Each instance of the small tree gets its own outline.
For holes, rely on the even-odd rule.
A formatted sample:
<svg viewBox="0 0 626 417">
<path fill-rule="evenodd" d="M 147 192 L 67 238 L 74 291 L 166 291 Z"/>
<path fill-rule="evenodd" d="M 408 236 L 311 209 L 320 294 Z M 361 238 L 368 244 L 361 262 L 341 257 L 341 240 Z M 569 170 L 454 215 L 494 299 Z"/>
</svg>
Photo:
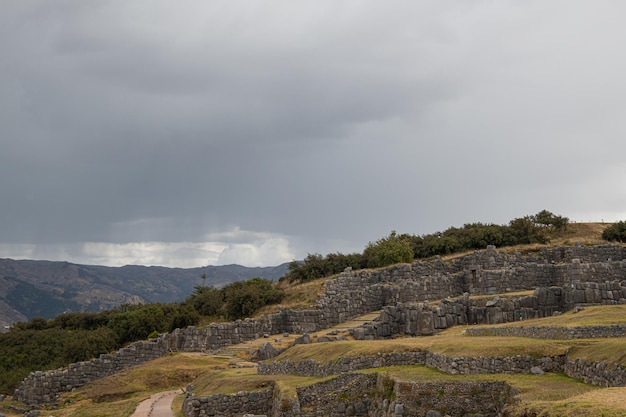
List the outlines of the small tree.
<svg viewBox="0 0 626 417">
<path fill-rule="evenodd" d="M 223 288 L 224 298 L 224 310 L 228 318 L 233 319 L 242 319 L 248 317 L 252 317 L 257 310 L 265 305 L 278 303 L 284 298 L 284 291 L 280 288 L 274 285 L 271 281 L 258 277 L 247 281 L 240 281 L 229 284 Z"/>
<path fill-rule="evenodd" d="M 548 240 L 541 228 L 537 226 L 530 216 L 515 219 L 510 222 L 508 230 L 509 234 L 508 238 L 509 242 L 506 242 L 510 245 L 524 244 L 541 243 L 546 243 Z"/>
<path fill-rule="evenodd" d="M 565 230 L 570 220 L 566 217 L 556 215 L 544 209 L 535 215 L 531 216 L 531 220 L 535 223 L 544 226 L 549 226 L 553 227 L 556 231 Z"/>
<path fill-rule="evenodd" d="M 363 262 L 365 267 L 381 267 L 397 263 L 409 263 L 413 261 L 413 247 L 411 242 L 397 235 L 396 231 L 392 231 L 388 237 L 382 238 L 375 243 L 370 242 L 363 253 Z"/>
<path fill-rule="evenodd" d="M 192 306 L 198 313 L 204 316 L 215 316 L 220 314 L 224 303 L 224 292 L 211 286 L 194 286 L 194 293 L 187 298 L 186 303 Z"/>
</svg>

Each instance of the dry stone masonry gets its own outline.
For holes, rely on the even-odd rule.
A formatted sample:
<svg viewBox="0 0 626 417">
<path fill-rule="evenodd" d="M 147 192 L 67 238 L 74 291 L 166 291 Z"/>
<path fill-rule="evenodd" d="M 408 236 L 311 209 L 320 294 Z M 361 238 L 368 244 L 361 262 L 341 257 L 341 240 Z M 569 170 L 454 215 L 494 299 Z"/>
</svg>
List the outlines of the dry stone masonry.
<svg viewBox="0 0 626 417">
<path fill-rule="evenodd" d="M 274 386 L 272 385 L 269 389 L 260 391 L 246 392 L 241 392 L 234 394 L 219 394 L 206 397 L 197 397 L 193 394 L 188 394 L 184 400 L 183 411 L 187 417 L 215 416 L 228 417 L 248 415 L 265 415 L 271 412 L 273 407 Z"/>
<path fill-rule="evenodd" d="M 394 380 L 376 373 L 369 374 L 347 373 L 332 379 L 298 388 L 296 398 L 285 398 L 282 392 L 274 392 L 274 401 L 269 400 L 271 391 L 261 392 L 245 392 L 229 395 L 217 395 L 205 398 L 187 397 L 184 407 L 185 413 L 189 417 L 212 416 L 222 416 L 226 417 L 250 415 L 245 410 L 252 410 L 263 415 L 277 417 L 311 417 L 324 416 L 343 417 L 366 416 L 377 417 L 438 416 L 449 415 L 494 417 L 500 415 L 505 405 L 513 402 L 516 391 L 506 383 L 501 381 L 487 382 L 403 382 Z"/>
<path fill-rule="evenodd" d="M 423 350 L 406 352 L 383 353 L 371 356 L 343 357 L 338 360 L 324 364 L 314 360 L 295 362 L 289 360 L 258 364 L 258 373 L 266 375 L 273 374 L 290 374 L 323 377 L 365 369 L 393 366 L 424 365 L 452 375 L 461 374 L 492 374 L 531 373 L 532 368 L 537 368 L 545 372 L 563 372 L 568 359 L 563 355 L 551 357 L 535 358 L 528 356 L 467 358 L 459 357 L 452 357 Z M 626 375 L 626 370 L 622 369 L 621 373 Z"/>
<path fill-rule="evenodd" d="M 515 391 L 507 383 L 500 381 L 493 382 L 402 382 L 396 384 L 396 405 L 400 404 L 401 413 L 394 414 L 394 416 L 428 416 L 428 414 L 438 416 L 448 415 L 453 416 L 495 416 L 500 415 L 505 405 L 514 402 Z"/>
<path fill-rule="evenodd" d="M 41 403 L 48 403 L 54 401 L 60 393 L 70 391 L 75 388 L 82 386 L 94 380 L 115 374 L 123 369 L 143 363 L 161 357 L 166 352 L 166 348 L 160 339 L 152 341 L 143 341 L 137 342 L 112 354 L 103 354 L 98 358 L 82 362 L 70 364 L 68 368 L 44 372 L 38 371 L 30 374 L 15 391 L 13 398 L 18 401 L 33 405 Z"/>
<path fill-rule="evenodd" d="M 14 399 L 31 404 L 54 401 L 59 394 L 120 370 L 158 357 L 170 351 L 213 351 L 270 334 L 316 332 L 373 311 L 382 310 L 380 320 L 359 330 L 353 335 L 357 338 L 382 338 L 400 335 L 428 335 L 456 324 L 487 323 L 497 324 L 522 318 L 547 316 L 580 304 L 601 304 L 626 303 L 626 248 L 616 245 L 588 247 L 578 246 L 546 249 L 534 255 L 509 254 L 491 247 L 446 263 L 438 259 L 393 266 L 379 270 L 345 271 L 336 278 L 327 281 L 314 309 L 304 311 L 282 310 L 275 314 L 228 323 L 213 324 L 204 330 L 191 327 L 160 336 L 154 341 L 136 343 L 113 354 L 72 365 L 62 370 L 31 373 L 15 391 Z M 492 300 L 483 306 L 469 302 L 469 295 L 486 295 L 537 289 L 532 297 Z M 603 371 L 587 371 L 594 375 L 587 377 L 591 381 L 604 381 Z M 573 373 L 581 374 L 585 364 L 570 365 Z M 443 300 L 438 307 L 432 306 L 429 301 Z"/>
<path fill-rule="evenodd" d="M 468 293 L 453 299 L 443 299 L 438 306 L 421 302 L 417 303 L 400 303 L 382 308 L 380 316 L 377 320 L 352 330 L 353 337 L 358 340 L 367 340 L 405 336 L 426 336 L 457 325 L 480 324 L 498 324 L 552 316 L 572 309 L 576 306 L 595 305 L 607 305 L 626 302 L 626 281 L 615 281 L 603 283 L 579 283 L 562 287 L 537 288 L 532 296 L 515 297 L 511 298 L 498 297 L 488 300 L 471 300 Z M 623 335 L 625 330 L 617 326 L 598 326 L 589 328 L 567 329 L 545 329 L 541 332 L 533 333 L 531 328 L 473 329 L 468 330 L 468 335 L 484 335 L 493 330 L 493 335 L 517 335 L 521 336 L 559 339 L 593 337 L 617 337 Z"/>
</svg>

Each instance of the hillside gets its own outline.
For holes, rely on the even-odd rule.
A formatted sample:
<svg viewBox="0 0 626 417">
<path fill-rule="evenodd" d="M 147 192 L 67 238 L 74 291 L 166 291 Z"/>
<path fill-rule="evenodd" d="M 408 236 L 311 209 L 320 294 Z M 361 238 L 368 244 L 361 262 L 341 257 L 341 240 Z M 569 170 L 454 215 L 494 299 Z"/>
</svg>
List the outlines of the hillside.
<svg viewBox="0 0 626 417">
<path fill-rule="evenodd" d="M 50 410 L 50 415 L 60 416 L 98 415 L 129 415 L 137 401 L 153 392 L 180 387 L 184 383 L 192 383 L 194 394 L 200 396 L 245 390 L 255 391 L 276 383 L 284 401 L 295 395 L 302 401 L 309 401 L 296 388 L 319 385 L 327 388 L 313 388 L 318 396 L 321 390 L 330 390 L 329 398 L 339 397 L 349 403 L 359 392 L 344 394 L 343 387 L 333 393 L 325 378 L 309 377 L 293 372 L 279 362 L 304 363 L 304 369 L 311 369 L 311 361 L 329 366 L 353 364 L 365 374 L 376 372 L 383 383 L 390 378 L 403 384 L 436 384 L 438 394 L 444 392 L 442 387 L 457 387 L 467 383 L 480 387 L 496 381 L 506 381 L 516 398 L 514 415 L 527 417 L 540 415 L 588 415 L 593 410 L 601 411 L 602 415 L 619 416 L 626 415 L 626 411 L 621 405 L 625 397 L 624 390 L 617 387 L 626 374 L 623 337 L 571 340 L 488 335 L 468 337 L 469 330 L 483 328 L 484 324 L 470 325 L 469 313 L 487 308 L 497 315 L 483 314 L 482 317 L 491 317 L 499 326 L 487 326 L 495 330 L 504 326 L 583 328 L 591 326 L 602 326 L 607 332 L 617 326 L 626 327 L 623 305 L 595 306 L 587 305 L 584 309 L 552 317 L 552 311 L 567 311 L 561 301 L 577 299 L 581 302 L 606 304 L 607 300 L 619 300 L 620 305 L 625 303 L 626 287 L 620 284 L 624 275 L 624 247 L 607 245 L 586 248 L 591 243 L 589 234 L 570 229 L 570 237 L 554 237 L 557 242 L 565 243 L 565 247 L 555 248 L 551 255 L 542 250 L 541 266 L 537 264 L 539 252 L 531 254 L 526 268 L 514 267 L 509 262 L 525 262 L 517 255 L 506 255 L 513 252 L 532 252 L 539 248 L 508 248 L 496 253 L 493 248 L 471 255 L 471 262 L 459 260 L 455 265 L 465 269 L 466 277 L 481 262 L 478 273 L 479 280 L 472 289 L 477 295 L 460 302 L 468 315 L 466 321 L 430 337 L 406 337 L 402 330 L 386 340 L 360 340 L 350 329 L 362 328 L 372 321 L 379 323 L 379 328 L 393 325 L 393 319 L 408 326 L 399 328 L 409 330 L 410 315 L 400 316 L 402 304 L 382 308 L 380 318 L 376 312 L 344 322 L 311 335 L 314 344 L 292 346 L 299 330 L 293 326 L 296 321 L 307 327 L 316 314 L 304 311 L 300 313 L 282 311 L 279 315 L 260 323 L 264 326 L 279 326 L 275 330 L 292 328 L 292 331 L 267 332 L 274 335 L 268 340 L 277 348 L 283 347 L 290 348 L 272 361 L 266 361 L 264 369 L 271 369 L 271 362 L 277 361 L 279 373 L 257 374 L 249 361 L 269 338 L 259 338 L 259 330 L 251 330 L 256 339 L 239 345 L 221 343 L 229 337 L 237 339 L 255 326 L 255 321 L 241 321 L 231 327 L 227 326 L 212 327 L 198 331 L 217 332 L 212 339 L 204 336 L 195 329 L 191 329 L 186 337 L 175 336 L 160 338 L 163 343 L 173 343 L 174 351 L 184 352 L 187 348 L 181 343 L 189 341 L 189 354 L 168 355 L 147 366 L 145 386 L 141 386 L 141 376 L 132 371 L 106 378 L 65 397 L 65 406 L 56 411 Z M 338 287 L 337 282 L 325 289 L 327 297 L 322 305 L 329 307 L 319 319 L 325 320 L 338 311 L 338 306 L 356 308 L 362 304 L 349 302 L 356 299 L 367 305 L 367 296 L 376 297 L 375 293 L 361 287 L 382 281 L 368 281 L 370 274 L 388 277 L 381 289 L 388 294 L 381 297 L 389 301 L 388 295 L 395 294 L 392 287 L 402 284 L 396 280 L 411 267 L 398 265 L 385 270 L 345 272 L 339 277 L 344 284 Z M 558 271 L 585 271 L 588 286 L 568 285 L 561 289 L 531 293 L 516 287 L 511 279 L 515 277 L 525 280 L 531 276 L 540 277 L 535 272 L 546 271 L 542 265 L 551 265 L 553 277 L 569 277 L 569 273 L 562 274 Z M 501 321 L 508 307 L 533 306 L 545 306 L 545 318 L 503 325 Z M 291 286 L 289 304 L 301 308 L 322 290 L 324 280 Z M 446 317 L 455 314 L 461 317 L 458 301 L 445 297 L 445 290 L 437 297 L 427 297 L 434 302 L 422 305 L 422 313 L 439 308 L 433 317 Z M 400 365 L 391 363 L 402 355 L 417 355 L 426 351 L 438 356 L 424 364 Z M 499 371 L 494 374 L 492 366 L 545 366 L 545 374 L 523 371 L 519 374 Z M 429 269 L 424 269 L 415 278 L 425 277 L 417 292 L 428 291 L 423 284 L 446 281 Z M 226 346 L 217 357 L 204 355 L 208 345 L 199 349 L 201 343 L 214 343 Z M 192 372 L 183 362 L 190 358 L 207 358 L 210 362 L 206 368 L 197 363 Z M 607 379 L 598 382 L 587 381 L 587 371 L 596 370 L 600 373 L 607 369 Z M 487 282 L 491 277 L 502 281 L 497 288 L 503 292 L 485 294 L 483 290 L 495 285 Z M 563 256 L 569 253 L 569 257 L 558 265 L 551 263 L 552 256 Z M 394 395 L 403 395 L 404 404 L 411 404 L 405 392 L 396 386 Z M 554 298 L 562 291 L 572 291 L 573 297 Z M 371 394 L 375 396 L 385 395 L 384 391 L 368 391 L 362 399 Z M 429 265 L 443 271 L 439 260 L 433 260 Z M 584 370 L 577 374 L 581 361 L 589 361 Z M 403 286 L 397 294 L 405 294 L 413 285 Z M 366 357 L 373 357 L 371 365 L 362 366 Z M 124 379 L 131 375 L 132 386 L 125 385 Z M 475 374 L 469 367 L 486 368 Z M 387 362 L 382 370 L 378 364 L 380 360 Z M 569 239 L 582 245 L 569 246 Z M 415 269 L 426 268 L 426 263 L 420 263 Z M 606 276 L 615 282 L 608 287 Z M 586 385 L 578 381 L 585 374 Z M 565 376 L 562 371 L 567 365 L 569 373 Z M 128 411 L 113 410 L 118 405 Z M 481 269 L 487 266 L 504 270 Z M 616 387 L 601 389 L 595 385 Z M 302 408 L 303 416 L 311 410 Z M 326 342 L 335 340 L 335 343 L 321 343 L 324 337 Z M 469 369 L 458 375 L 465 365 Z M 518 316 L 517 312 L 511 315 L 515 321 Z M 320 411 L 324 406 L 320 403 L 316 406 Z M 605 361 L 609 367 L 595 361 Z M 339 368 L 337 375 L 346 371 Z M 83 409 L 80 413 L 73 404 Z M 181 398 L 175 407 L 179 410 Z M 536 300 L 530 303 L 521 299 Z M 330 298 L 339 295 L 334 302 Z M 173 352 L 170 346 L 165 352 Z M 142 372 L 143 364 L 136 372 Z M 536 271 L 528 275 L 525 271 Z"/>
<path fill-rule="evenodd" d="M 202 283 L 200 276 L 206 274 L 206 284 L 219 287 L 229 283 L 259 277 L 275 281 L 288 272 L 288 264 L 263 268 L 249 268 L 238 265 L 210 266 L 189 269 L 139 266 L 110 267 L 75 264 L 64 262 L 0 259 L 0 332 L 5 325 L 38 317 L 51 318 L 65 311 L 100 311 L 124 304 L 149 303 L 165 303 L 182 301 L 192 292 L 194 286 Z M 571 223 L 564 231 L 549 231 L 550 242 L 547 246 L 570 245 L 576 242 L 586 245 L 603 243 L 600 235 L 609 223 Z M 285 304 L 292 306 L 310 303 L 316 292 L 306 287 L 293 287 L 287 285 L 285 289 L 288 295 Z M 537 244 L 506 248 L 506 250 L 528 252 L 546 246 Z M 454 254 L 443 257 L 447 260 L 464 254 Z M 293 291 L 305 293 L 293 295 Z"/>
<path fill-rule="evenodd" d="M 36 317 L 52 318 L 66 311 L 86 311 L 95 312 L 117 307 L 122 304 L 179 302 L 191 294 L 195 285 L 202 284 L 201 274 L 206 274 L 206 284 L 219 287 L 232 282 L 246 280 L 256 277 L 276 280 L 286 273 L 288 265 L 284 264 L 276 267 L 263 267 L 249 268 L 238 265 L 216 266 L 183 269 L 177 268 L 135 266 L 113 267 L 82 265 L 64 262 L 0 259 L 0 327 L 19 321 L 24 321 Z"/>
</svg>

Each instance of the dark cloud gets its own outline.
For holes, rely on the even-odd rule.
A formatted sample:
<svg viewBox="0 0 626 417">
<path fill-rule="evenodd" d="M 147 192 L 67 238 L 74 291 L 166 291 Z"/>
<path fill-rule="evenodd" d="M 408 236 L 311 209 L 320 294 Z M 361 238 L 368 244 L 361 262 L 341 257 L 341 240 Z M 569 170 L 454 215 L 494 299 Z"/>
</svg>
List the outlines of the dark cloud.
<svg viewBox="0 0 626 417">
<path fill-rule="evenodd" d="M 233 1 L 170 3 L 60 1 L 8 1 L 0 15 L 0 131 L 0 191 L 2 195 L 0 257 L 46 257 L 114 264 L 124 262 L 190 265 L 203 262 L 271 263 L 316 252 L 353 251 L 393 230 L 422 234 L 473 221 L 501 223 L 545 208 L 579 220 L 617 220 L 624 217 L 625 176 L 623 126 L 626 60 L 621 51 L 623 5 L 612 2 L 457 2 L 319 2 L 308 4 L 280 1 L 259 5 Z"/>
</svg>

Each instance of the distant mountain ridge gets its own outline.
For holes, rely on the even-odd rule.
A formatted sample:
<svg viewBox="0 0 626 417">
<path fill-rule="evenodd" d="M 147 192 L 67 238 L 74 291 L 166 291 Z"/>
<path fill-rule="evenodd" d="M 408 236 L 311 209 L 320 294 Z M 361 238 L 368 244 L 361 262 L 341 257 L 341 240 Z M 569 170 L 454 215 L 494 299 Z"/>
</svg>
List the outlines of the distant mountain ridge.
<svg viewBox="0 0 626 417">
<path fill-rule="evenodd" d="M 4 327 L 17 321 L 29 320 L 35 317 L 53 318 L 66 311 L 86 311 L 95 312 L 113 308 L 123 304 L 149 303 L 160 302 L 165 303 L 182 301 L 193 292 L 193 286 L 202 284 L 202 275 L 206 274 L 206 285 L 221 286 L 234 282 L 259 277 L 275 281 L 288 271 L 288 263 L 273 267 L 246 267 L 239 265 L 211 266 L 192 268 L 151 267 L 132 265 L 120 267 L 111 267 L 75 264 L 67 262 L 0 259 L 0 325 Z"/>
</svg>

